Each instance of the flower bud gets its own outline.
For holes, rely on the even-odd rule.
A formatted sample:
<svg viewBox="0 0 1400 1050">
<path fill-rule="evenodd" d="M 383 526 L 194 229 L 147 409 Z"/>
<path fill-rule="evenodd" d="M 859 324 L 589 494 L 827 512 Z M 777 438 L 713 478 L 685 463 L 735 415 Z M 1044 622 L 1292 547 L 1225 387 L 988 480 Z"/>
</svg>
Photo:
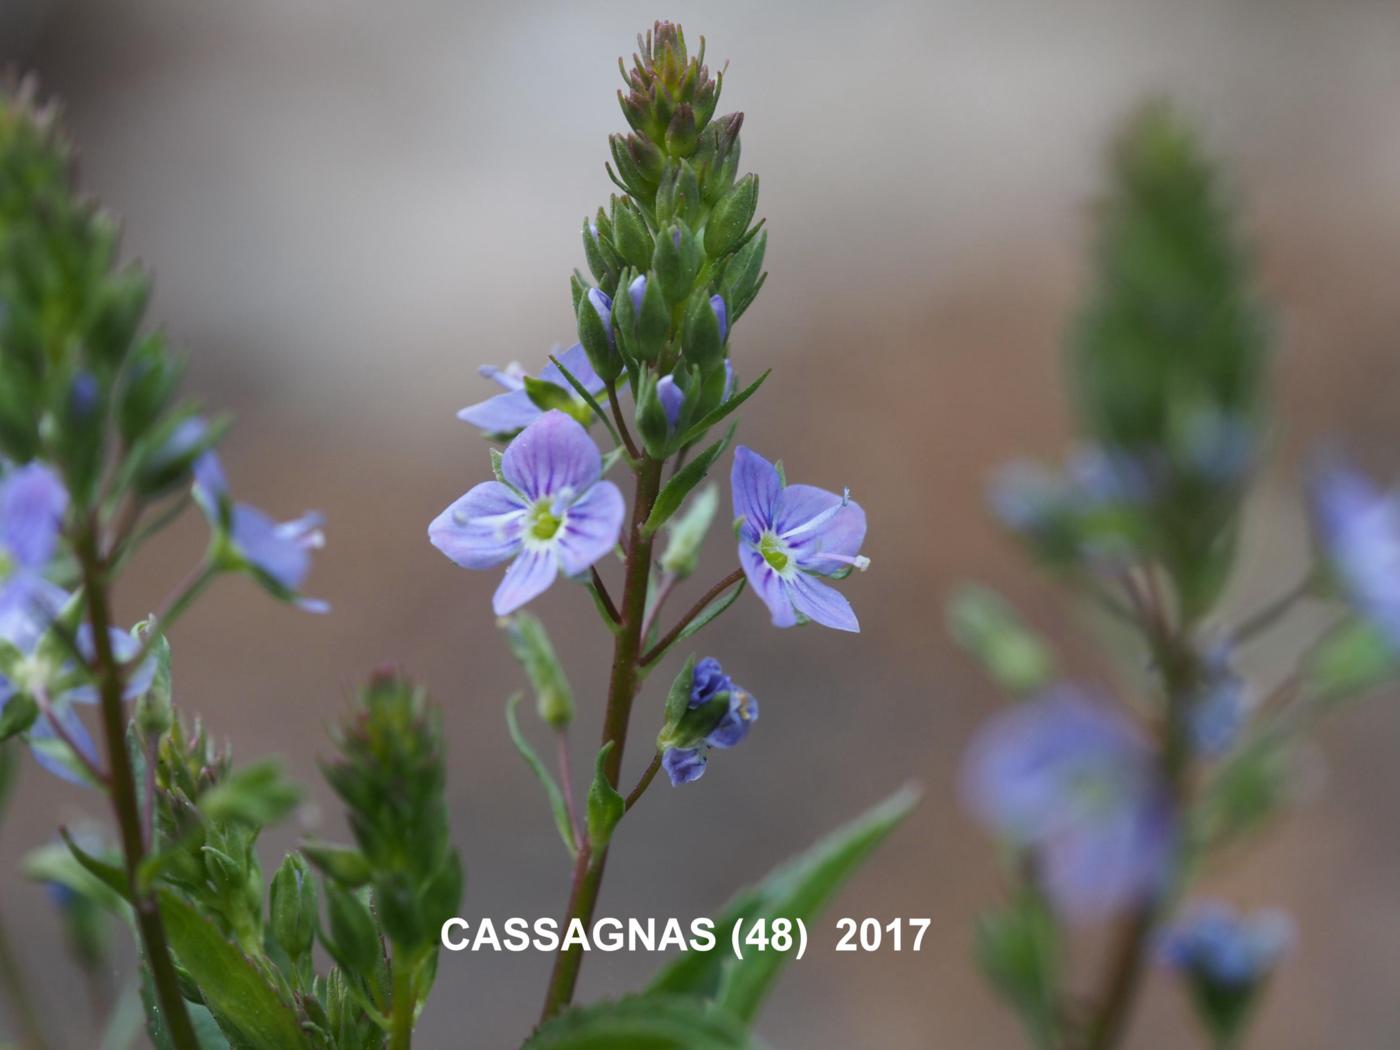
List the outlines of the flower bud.
<svg viewBox="0 0 1400 1050">
<path fill-rule="evenodd" d="M 641 361 L 653 361 L 662 353 L 670 332 L 670 313 L 657 282 L 648 280 L 647 274 L 640 274 L 629 282 L 627 293 L 617 300 L 615 318 L 618 331 L 623 333 L 626 348 L 632 357 Z"/>
<path fill-rule="evenodd" d="M 758 176 L 751 173 L 744 176 L 715 206 L 706 225 L 704 241 L 705 251 L 710 258 L 717 259 L 734 250 L 740 243 L 747 230 L 756 210 L 759 186 Z"/>
<path fill-rule="evenodd" d="M 667 152 L 674 157 L 688 157 L 694 152 L 698 141 L 698 132 L 695 112 L 689 103 L 682 103 L 674 111 L 666 131 L 665 138 Z"/>
<path fill-rule="evenodd" d="M 705 486 L 692 496 L 684 512 L 667 524 L 668 542 L 660 561 L 662 570 L 682 579 L 692 575 L 698 564 L 700 548 L 718 509 L 719 497 L 717 486 L 711 484 Z"/>
<path fill-rule="evenodd" d="M 131 445 L 154 425 L 169 403 L 182 371 L 181 366 L 167 353 L 159 336 L 151 336 L 143 341 L 132 354 L 124 370 L 117 396 L 117 414 L 118 428 L 124 442 Z"/>
<path fill-rule="evenodd" d="M 761 231 L 746 242 L 728 261 L 719 284 L 719 289 L 729 309 L 729 322 L 736 322 L 756 297 L 766 278 L 763 268 L 767 231 Z"/>
<path fill-rule="evenodd" d="M 637 427 L 646 453 L 653 459 L 664 460 L 670 452 L 671 429 L 664 406 L 657 392 L 657 377 L 651 370 L 644 370 L 640 377 L 636 397 L 636 417 Z"/>
<path fill-rule="evenodd" d="M 586 260 L 598 284 L 604 289 L 615 288 L 618 277 L 623 264 L 620 256 L 612 245 L 612 225 L 601 208 L 594 219 L 583 221 L 582 238 Z"/>
<path fill-rule="evenodd" d="M 743 113 L 734 113 L 718 119 L 706 127 L 692 160 L 699 174 L 704 202 L 712 206 L 727 193 L 734 183 L 740 156 L 739 132 L 743 119 Z"/>
<path fill-rule="evenodd" d="M 598 288 L 589 288 L 577 306 L 577 324 L 579 339 L 596 373 L 606 381 L 613 381 L 622 371 L 622 360 L 615 346 L 611 320 L 612 299 Z"/>
<path fill-rule="evenodd" d="M 677 220 L 693 224 L 698 220 L 703 204 L 703 198 L 695 168 L 684 160 L 667 165 L 657 189 L 655 204 L 656 218 L 662 222 Z"/>
<path fill-rule="evenodd" d="M 310 952 L 314 939 L 318 916 L 317 895 L 313 879 L 305 861 L 298 853 L 289 853 L 273 878 L 270 889 L 269 908 L 270 929 L 274 940 L 294 962 Z"/>
<path fill-rule="evenodd" d="M 368 862 L 360 851 L 353 849 L 315 841 L 307 841 L 302 844 L 301 851 L 307 859 L 328 878 L 350 888 L 362 886 L 369 880 L 371 873 Z"/>
<path fill-rule="evenodd" d="M 535 616 L 521 610 L 502 622 L 511 651 L 526 673 L 535 691 L 539 716 L 543 722 L 555 728 L 565 728 L 571 723 L 574 709 L 573 695 L 568 681 L 543 624 Z"/>
<path fill-rule="evenodd" d="M 665 157 L 659 148 L 649 139 L 643 136 L 613 134 L 609 139 L 611 151 L 618 175 L 634 197 L 648 204 L 653 201 L 664 169 Z"/>
<path fill-rule="evenodd" d="M 623 261 L 639 270 L 645 270 L 650 264 L 653 251 L 653 238 L 638 208 L 630 200 L 613 196 L 612 201 L 612 240 L 617 253 Z"/>
<path fill-rule="evenodd" d="M 682 353 L 686 360 L 700 369 L 702 374 L 708 374 L 721 367 L 724 359 L 724 345 L 727 335 L 727 321 L 724 300 L 718 295 L 707 297 L 702 294 L 693 297 L 685 318 L 682 340 Z"/>
<path fill-rule="evenodd" d="M 171 728 L 174 722 L 171 681 L 171 654 L 169 642 L 163 634 L 159 634 L 151 646 L 151 654 L 155 664 L 155 670 L 150 687 L 137 699 L 134 711 L 134 721 L 141 734 L 147 737 L 159 737 Z M 145 641 L 146 631 L 155 630 L 154 626 L 148 622 L 142 629 L 141 638 Z"/>
<path fill-rule="evenodd" d="M 703 254 L 694 236 L 686 225 L 677 222 L 662 230 L 656 237 L 652 263 L 652 273 L 667 304 L 672 305 L 682 302 L 689 296 L 703 262 Z"/>
<path fill-rule="evenodd" d="M 371 913 L 356 893 L 342 888 L 332 881 L 325 885 L 330 931 L 326 947 L 337 963 L 349 972 L 361 975 L 374 974 L 382 964 L 384 956 L 382 944 Z"/>
</svg>

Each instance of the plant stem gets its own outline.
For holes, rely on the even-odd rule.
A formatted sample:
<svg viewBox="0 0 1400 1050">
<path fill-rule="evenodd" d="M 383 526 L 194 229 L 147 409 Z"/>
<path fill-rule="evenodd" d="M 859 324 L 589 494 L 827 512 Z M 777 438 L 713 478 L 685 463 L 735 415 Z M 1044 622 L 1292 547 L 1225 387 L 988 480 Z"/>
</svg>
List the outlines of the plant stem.
<svg viewBox="0 0 1400 1050">
<path fill-rule="evenodd" d="M 744 579 L 743 569 L 736 569 L 712 587 L 701 597 L 669 632 L 643 655 L 640 661 L 642 667 L 648 667 L 662 656 L 669 647 L 676 641 L 687 626 L 705 610 L 707 606 L 729 588 Z"/>
<path fill-rule="evenodd" d="M 200 1050 L 180 989 L 155 896 L 139 890 L 138 871 L 145 855 L 141 814 L 125 734 L 123 669 L 113 653 L 109 631 L 112 624 L 107 591 L 108 582 L 99 551 L 97 522 L 93 517 L 75 541 L 93 639 L 96 672 L 99 682 L 102 723 L 108 754 L 109 781 L 107 785 L 120 833 L 129 894 L 164 1023 L 175 1050 Z"/>
<path fill-rule="evenodd" d="M 556 731 L 556 745 L 560 784 L 575 842 L 582 842 L 585 830 L 580 822 L 574 794 L 572 769 L 567 729 L 561 728 Z"/>
<path fill-rule="evenodd" d="M 645 456 L 636 467 L 636 484 L 620 609 L 620 627 L 614 637 L 614 652 L 602 736 L 602 746 L 613 745 L 604 762 L 604 776 L 615 789 L 618 785 L 631 711 L 639 681 L 642 634 L 652 563 L 653 537 L 643 530 L 660 487 L 663 463 Z M 580 848 L 574 867 L 565 926 L 577 919 L 590 924 L 596 904 L 607 858 L 606 848 L 594 855 L 586 843 Z M 584 954 L 581 945 L 561 948 L 556 956 L 540 1020 L 547 1020 L 571 1004 Z"/>
<path fill-rule="evenodd" d="M 391 1000 L 391 1026 L 389 1050 L 410 1050 L 411 1046 L 415 1011 L 415 995 L 413 969 L 401 953 L 396 952 L 393 961 Z"/>
<path fill-rule="evenodd" d="M 625 800 L 624 812 L 629 812 L 649 787 L 661 767 L 662 754 L 658 751 L 632 791 Z"/>
<path fill-rule="evenodd" d="M 23 970 L 12 950 L 5 926 L 0 922 L 0 979 L 4 984 L 14 1020 L 19 1030 L 20 1045 L 27 1050 L 45 1050 L 50 1045 L 43 1034 Z"/>
</svg>

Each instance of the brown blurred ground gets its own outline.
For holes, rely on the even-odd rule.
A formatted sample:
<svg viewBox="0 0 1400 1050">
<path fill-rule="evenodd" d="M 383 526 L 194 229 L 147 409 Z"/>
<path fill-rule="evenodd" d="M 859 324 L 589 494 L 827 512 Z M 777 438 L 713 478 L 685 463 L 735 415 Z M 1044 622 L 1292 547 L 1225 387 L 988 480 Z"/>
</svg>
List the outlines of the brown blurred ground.
<svg viewBox="0 0 1400 1050">
<path fill-rule="evenodd" d="M 277 513 L 321 507 L 332 523 L 312 588 L 336 606 L 324 620 L 276 607 L 238 580 L 225 584 L 176 631 L 178 694 L 247 755 L 280 751 L 338 827 L 312 762 L 347 692 L 375 660 L 400 660 L 428 682 L 447 710 L 456 837 L 471 867 L 465 914 L 536 916 L 560 911 L 566 873 L 536 786 L 506 746 L 500 703 L 518 677 L 493 637 L 489 577 L 456 570 L 425 543 L 426 521 L 486 471 L 484 448 L 452 413 L 484 393 L 478 362 L 533 361 L 570 330 L 566 284 L 581 216 L 607 196 L 605 134 L 618 128 L 612 59 L 653 16 L 676 17 L 731 63 L 725 107 L 746 109 L 745 164 L 762 174 L 772 279 L 735 340 L 741 369 L 777 371 L 744 423 L 743 440 L 786 461 L 792 477 L 851 490 L 870 511 L 872 571 L 846 585 L 866 628 L 860 637 L 773 630 L 748 596 L 705 642 L 764 702 L 761 728 L 694 789 L 648 797 L 617 847 L 602 908 L 606 914 L 694 915 L 911 775 L 928 785 L 924 807 L 842 897 L 834 914 L 934 917 L 922 955 L 811 955 L 791 971 L 761 1027 L 777 1047 L 1006 1050 L 1019 1036 L 966 964 L 971 914 L 996 898 L 992 848 L 959 814 L 952 792 L 959 751 L 996 697 L 944 637 L 940 603 L 958 581 L 980 576 L 1005 587 L 1064 644 L 1071 669 L 1101 675 L 1089 637 L 987 522 L 980 495 L 986 471 L 1005 457 L 1063 443 L 1058 336 L 1076 298 L 1100 147 L 1113 121 L 1146 92 L 1180 99 L 1233 169 L 1279 317 L 1280 464 L 1261 490 L 1242 605 L 1290 581 L 1302 548 L 1295 462 L 1311 440 L 1332 434 L 1394 474 L 1400 382 L 1400 127 L 1400 9 L 1392 2 L 977 3 L 747 4 L 450 4 L 8 0 L 0 9 L 0 58 L 19 59 L 66 100 L 87 184 L 127 219 L 127 247 L 159 275 L 154 313 L 193 360 L 193 387 L 240 416 L 226 456 L 237 490 Z M 1396 798 L 1400 713 L 1389 696 L 1338 719 L 1320 742 L 1326 790 L 1216 885 L 1246 901 L 1288 906 L 1300 915 L 1302 950 L 1281 973 L 1253 1046 L 1369 1050 L 1400 1042 L 1400 798 Z M 444 957 L 423 1046 L 513 1046 L 533 1018 L 549 960 L 535 955 Z M 43 895 L 25 886 L 5 889 L 2 908 L 73 1047 L 92 1045 Z M 0 849 L 4 872 L 60 819 L 102 814 L 95 798 L 29 775 Z M 562 587 L 542 606 L 578 684 L 598 681 L 604 665 L 583 593 Z M 1181 998 L 1159 980 L 1133 1036 L 1138 1050 L 1198 1046 Z M 202 529 L 188 522 L 124 602 L 131 617 L 150 607 L 198 553 Z M 582 989 L 589 998 L 637 987 L 656 961 L 610 956 L 589 962 Z M 581 739 L 595 736 L 599 704 L 585 693 Z M 709 572 L 733 556 L 716 541 Z"/>
</svg>

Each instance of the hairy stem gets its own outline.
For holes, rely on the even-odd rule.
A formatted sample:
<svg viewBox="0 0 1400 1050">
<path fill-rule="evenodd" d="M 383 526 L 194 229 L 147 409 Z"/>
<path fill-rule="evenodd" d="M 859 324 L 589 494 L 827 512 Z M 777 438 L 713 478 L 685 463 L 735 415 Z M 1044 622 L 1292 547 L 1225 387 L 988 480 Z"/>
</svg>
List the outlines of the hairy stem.
<svg viewBox="0 0 1400 1050">
<path fill-rule="evenodd" d="M 636 484 L 619 617 L 621 626 L 614 637 L 614 650 L 601 744 L 613 743 L 604 763 L 604 774 L 614 789 L 618 786 L 631 710 L 640 679 L 642 634 L 652 562 L 653 539 L 642 527 L 650 513 L 660 487 L 663 462 L 644 457 L 636 468 Z M 606 849 L 595 854 L 585 845 L 580 849 L 574 868 L 565 926 L 577 919 L 590 924 L 597 901 L 607 857 Z M 543 1022 L 571 1004 L 583 956 L 582 946 L 575 945 L 558 950 L 541 1015 Z"/>
<path fill-rule="evenodd" d="M 81 570 L 93 642 L 103 730 L 108 756 L 109 780 L 107 786 L 119 829 L 130 898 L 165 1027 L 176 1050 L 200 1050 L 179 986 L 162 920 L 153 894 L 139 892 L 138 871 L 145 855 L 142 821 L 130 758 L 125 740 L 124 673 L 114 654 L 109 633 L 112 623 L 108 597 L 106 572 L 99 553 L 98 530 L 95 518 L 76 540 L 75 547 Z"/>
</svg>

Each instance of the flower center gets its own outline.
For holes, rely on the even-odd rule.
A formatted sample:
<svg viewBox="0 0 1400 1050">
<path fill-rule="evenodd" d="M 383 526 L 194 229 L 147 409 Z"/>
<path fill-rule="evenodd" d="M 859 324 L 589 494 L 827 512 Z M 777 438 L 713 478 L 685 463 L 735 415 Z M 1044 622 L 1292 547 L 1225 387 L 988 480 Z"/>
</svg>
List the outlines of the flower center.
<svg viewBox="0 0 1400 1050">
<path fill-rule="evenodd" d="M 546 499 L 537 502 L 531 507 L 528 516 L 528 532 L 532 538 L 542 541 L 547 541 L 553 538 L 562 524 L 562 518 L 555 515 L 553 501 Z"/>
<path fill-rule="evenodd" d="M 0 581 L 6 581 L 13 573 L 16 566 L 14 560 L 5 549 L 0 548 Z"/>
<path fill-rule="evenodd" d="M 791 557 L 787 547 L 773 532 L 765 532 L 760 539 L 758 550 L 767 563 L 776 571 L 780 573 L 785 573 L 791 562 Z"/>
</svg>

